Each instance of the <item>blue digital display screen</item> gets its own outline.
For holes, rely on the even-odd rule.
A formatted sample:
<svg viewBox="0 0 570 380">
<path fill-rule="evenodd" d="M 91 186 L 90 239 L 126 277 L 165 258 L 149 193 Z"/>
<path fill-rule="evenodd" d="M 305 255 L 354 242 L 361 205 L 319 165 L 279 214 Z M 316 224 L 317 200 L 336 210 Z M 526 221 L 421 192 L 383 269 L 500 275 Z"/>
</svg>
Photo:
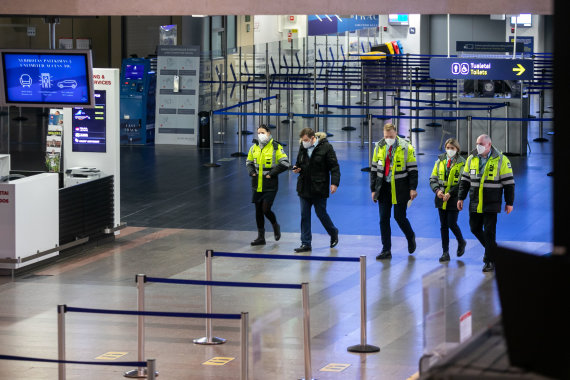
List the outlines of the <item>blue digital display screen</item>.
<svg viewBox="0 0 570 380">
<path fill-rule="evenodd" d="M 45 53 L 23 52 L 2 52 L 2 56 L 4 83 L 4 92 L 6 103 L 79 105 L 91 105 L 90 74 L 88 56 L 83 53 Z"/>
<path fill-rule="evenodd" d="M 77 107 L 73 108 L 72 123 L 72 152 L 93 152 L 106 153 L 106 91 L 95 90 L 94 94 L 95 100 L 95 108 L 89 108 Z"/>
<path fill-rule="evenodd" d="M 126 65 L 125 68 L 125 79 L 130 80 L 141 80 L 143 79 L 144 71 L 144 65 L 140 64 L 142 65 Z"/>
</svg>

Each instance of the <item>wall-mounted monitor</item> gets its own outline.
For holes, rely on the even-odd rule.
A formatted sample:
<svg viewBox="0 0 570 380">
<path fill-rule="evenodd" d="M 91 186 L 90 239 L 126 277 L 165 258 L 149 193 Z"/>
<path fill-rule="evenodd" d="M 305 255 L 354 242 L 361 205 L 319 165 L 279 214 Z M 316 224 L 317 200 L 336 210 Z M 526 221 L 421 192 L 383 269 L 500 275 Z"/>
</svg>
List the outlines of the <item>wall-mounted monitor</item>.
<svg viewBox="0 0 570 380">
<path fill-rule="evenodd" d="M 515 19 L 516 21 L 517 26 L 527 27 L 531 27 L 532 25 L 532 15 L 530 14 L 521 14 L 518 16 L 511 16 L 511 25 L 515 25 Z"/>
<path fill-rule="evenodd" d="M 1 49 L 0 54 L 0 105 L 11 105 L 23 107 L 71 107 L 75 106 L 94 107 L 92 64 L 91 50 L 75 50 L 71 51 L 45 50 Z"/>
<path fill-rule="evenodd" d="M 389 24 L 394 25 L 409 25 L 409 15 L 407 14 L 389 14 L 388 19 Z"/>
</svg>

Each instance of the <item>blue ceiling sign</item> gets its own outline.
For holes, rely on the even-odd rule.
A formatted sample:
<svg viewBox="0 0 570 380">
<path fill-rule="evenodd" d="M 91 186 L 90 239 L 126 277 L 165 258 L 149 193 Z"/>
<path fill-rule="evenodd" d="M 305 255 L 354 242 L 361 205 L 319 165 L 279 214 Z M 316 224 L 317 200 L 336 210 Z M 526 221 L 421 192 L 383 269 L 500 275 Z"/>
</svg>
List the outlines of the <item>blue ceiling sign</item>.
<svg viewBox="0 0 570 380">
<path fill-rule="evenodd" d="M 534 75 L 534 68 L 532 60 L 522 59 L 497 59 L 465 58 L 458 57 L 456 58 L 430 58 L 430 77 L 433 79 L 472 79 L 495 80 L 532 80 Z"/>
</svg>

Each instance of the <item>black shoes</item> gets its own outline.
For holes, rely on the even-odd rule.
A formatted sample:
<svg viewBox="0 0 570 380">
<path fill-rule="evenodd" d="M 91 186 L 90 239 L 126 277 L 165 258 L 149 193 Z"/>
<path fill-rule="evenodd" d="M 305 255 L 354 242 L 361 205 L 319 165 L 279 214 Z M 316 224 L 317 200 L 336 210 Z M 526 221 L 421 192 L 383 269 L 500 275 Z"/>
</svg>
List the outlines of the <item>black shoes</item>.
<svg viewBox="0 0 570 380">
<path fill-rule="evenodd" d="M 281 237 L 280 226 L 278 223 L 276 223 L 271 226 L 273 226 L 274 234 L 275 241 L 279 241 Z"/>
<path fill-rule="evenodd" d="M 416 245 L 415 234 L 414 234 L 411 240 L 408 241 L 408 250 L 409 254 L 413 254 L 414 253 L 416 249 Z"/>
<path fill-rule="evenodd" d="M 485 273 L 489 272 L 493 272 L 495 271 L 495 267 L 494 263 L 490 262 L 486 262 L 482 270 L 482 272 L 486 272 Z"/>
<path fill-rule="evenodd" d="M 465 252 L 466 242 L 465 239 L 463 242 L 459 242 L 458 244 L 457 253 L 457 257 L 461 257 Z"/>
<path fill-rule="evenodd" d="M 252 246 L 264 245 L 266 244 L 265 237 L 265 230 L 261 229 L 258 229 L 258 237 L 253 241 L 251 243 Z"/>
<path fill-rule="evenodd" d="M 448 262 L 450 261 L 450 256 L 448 251 L 444 251 L 442 255 L 439 259 L 440 264 L 441 263 Z"/>
<path fill-rule="evenodd" d="M 391 251 L 389 250 L 383 250 L 381 253 L 376 256 L 376 260 L 381 260 L 390 259 L 392 258 Z"/>
<path fill-rule="evenodd" d="M 338 243 L 338 229 L 337 232 L 333 235 L 331 236 L 330 241 L 330 248 L 334 248 Z"/>
<path fill-rule="evenodd" d="M 300 247 L 294 249 L 295 252 L 299 253 L 304 252 L 308 252 L 312 250 L 312 247 L 309 245 L 302 244 Z"/>
</svg>

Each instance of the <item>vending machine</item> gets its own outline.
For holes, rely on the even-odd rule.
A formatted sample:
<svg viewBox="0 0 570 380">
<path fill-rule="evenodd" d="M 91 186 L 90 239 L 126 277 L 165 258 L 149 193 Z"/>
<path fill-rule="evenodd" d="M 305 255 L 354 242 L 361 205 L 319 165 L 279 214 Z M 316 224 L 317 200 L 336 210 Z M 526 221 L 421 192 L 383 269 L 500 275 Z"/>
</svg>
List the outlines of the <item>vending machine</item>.
<svg viewBox="0 0 570 380">
<path fill-rule="evenodd" d="M 140 145 L 153 144 L 155 139 L 155 110 L 156 88 L 156 72 L 151 70 L 151 60 L 144 58 L 129 58 L 123 60 L 121 72 L 120 99 L 120 136 L 122 145 L 126 145 L 135 144 Z"/>
</svg>

